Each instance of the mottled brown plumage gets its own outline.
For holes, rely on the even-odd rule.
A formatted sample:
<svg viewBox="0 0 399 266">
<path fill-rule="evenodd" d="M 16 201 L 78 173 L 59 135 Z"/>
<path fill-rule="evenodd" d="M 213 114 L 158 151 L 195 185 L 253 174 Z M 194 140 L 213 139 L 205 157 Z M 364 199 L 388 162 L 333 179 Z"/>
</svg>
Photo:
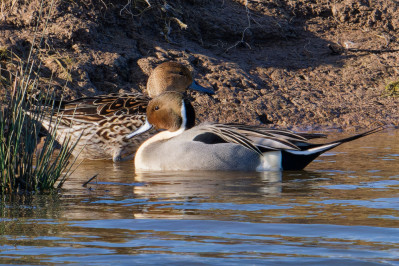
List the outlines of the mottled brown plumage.
<svg viewBox="0 0 399 266">
<path fill-rule="evenodd" d="M 125 160 L 133 157 L 135 151 L 142 141 L 152 135 L 152 132 L 141 138 L 134 138 L 128 141 L 124 136 L 138 128 L 144 123 L 146 118 L 145 112 L 149 99 L 148 97 L 138 93 L 117 95 L 112 94 L 86 98 L 82 98 L 69 102 L 62 103 L 58 117 L 59 121 L 57 132 L 61 143 L 65 137 L 71 136 L 73 141 L 80 139 L 74 151 L 76 156 L 79 152 L 82 158 L 95 159 L 112 159 L 115 161 Z M 54 125 L 56 119 L 49 117 L 42 122 L 44 127 L 48 129 L 51 123 Z"/>
<path fill-rule="evenodd" d="M 66 136 L 70 136 L 72 141 L 75 142 L 80 138 L 77 146 L 74 151 L 75 155 L 79 153 L 81 158 L 94 159 L 112 159 L 116 161 L 131 159 L 139 145 L 153 134 L 153 132 L 149 132 L 132 139 L 126 139 L 125 136 L 139 128 L 146 121 L 146 109 L 150 98 L 140 93 L 127 93 L 125 94 L 113 94 L 82 98 L 67 102 L 62 103 L 58 117 L 60 121 L 57 131 L 61 143 Z M 214 93 L 194 83 L 191 74 L 187 67 L 175 62 L 166 62 L 155 68 L 148 81 L 147 88 L 149 95 L 154 96 L 165 91 L 172 91 L 184 92 L 189 88 L 203 91 L 209 93 Z M 55 119 L 49 115 L 43 120 L 43 125 L 47 130 L 51 125 L 55 123 Z"/>
</svg>

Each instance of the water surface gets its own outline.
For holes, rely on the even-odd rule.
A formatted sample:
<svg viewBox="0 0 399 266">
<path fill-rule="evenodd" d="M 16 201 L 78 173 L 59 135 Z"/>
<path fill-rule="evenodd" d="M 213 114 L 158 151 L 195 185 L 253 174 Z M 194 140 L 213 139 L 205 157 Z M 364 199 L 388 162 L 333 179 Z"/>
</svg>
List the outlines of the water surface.
<svg viewBox="0 0 399 266">
<path fill-rule="evenodd" d="M 265 265 L 295 265 L 302 264 L 325 265 L 399 265 L 399 140 L 399 133 L 393 130 L 380 133 L 343 145 L 318 158 L 303 171 L 269 172 L 188 172 L 135 174 L 132 162 L 118 164 L 102 161 L 91 161 L 83 162 L 66 184 L 63 192 L 56 195 L 38 195 L 2 199 L 1 214 L 0 262 L 4 264 L 77 264 L 95 265 L 144 263 L 148 264 L 199 265 L 240 265 L 244 264 Z M 81 185 L 96 173 L 98 177 L 85 187 Z M 344 136 L 337 133 L 337 138 Z"/>
</svg>

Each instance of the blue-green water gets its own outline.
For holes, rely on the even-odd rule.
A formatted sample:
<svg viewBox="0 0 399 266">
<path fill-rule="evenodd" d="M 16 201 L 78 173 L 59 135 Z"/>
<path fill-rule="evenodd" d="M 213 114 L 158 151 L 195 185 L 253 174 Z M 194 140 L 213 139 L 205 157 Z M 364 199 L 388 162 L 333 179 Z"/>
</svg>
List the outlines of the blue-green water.
<svg viewBox="0 0 399 266">
<path fill-rule="evenodd" d="M 67 183 L 63 192 L 57 195 L 41 195 L 10 198 L 3 198 L 0 246 L 0 264 L 66 264 L 103 265 L 115 264 L 232 265 L 252 264 L 257 265 L 337 265 L 399 265 L 399 134 L 394 130 L 373 135 L 336 148 L 308 166 L 305 171 L 253 173 L 209 172 L 164 173 L 135 175 L 132 161 L 116 165 L 110 162 L 88 161 L 82 164 Z M 81 185 L 95 174 L 99 175 L 86 188 Z"/>
</svg>

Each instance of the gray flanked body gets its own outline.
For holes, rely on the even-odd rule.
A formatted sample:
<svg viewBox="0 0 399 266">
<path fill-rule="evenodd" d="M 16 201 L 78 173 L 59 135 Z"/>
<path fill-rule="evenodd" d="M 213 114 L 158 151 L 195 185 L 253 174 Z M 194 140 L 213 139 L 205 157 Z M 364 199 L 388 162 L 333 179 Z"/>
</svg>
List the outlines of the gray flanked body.
<svg viewBox="0 0 399 266">
<path fill-rule="evenodd" d="M 380 131 L 383 127 L 378 128 L 344 139 L 324 144 L 313 144 L 308 142 L 309 139 L 321 137 L 325 135 L 295 133 L 291 131 L 236 124 L 226 124 L 208 123 L 194 126 L 195 118 L 195 112 L 190 103 L 179 93 L 171 91 L 163 93 L 151 100 L 147 108 L 147 121 L 141 128 L 125 137 L 130 138 L 142 134 L 154 126 L 159 129 L 165 129 L 165 131 L 158 133 L 143 143 L 138 150 L 135 157 L 135 165 L 136 171 L 165 171 L 188 170 L 226 170 L 249 171 L 292 170 L 301 170 L 321 154 L 343 143 Z"/>
<path fill-rule="evenodd" d="M 239 144 L 233 143 L 214 143 L 216 136 L 205 132 L 207 125 L 201 125 L 188 130 L 168 140 L 158 140 L 147 145 L 140 155 L 141 158 L 137 160 L 136 168 L 143 170 L 155 170 L 159 171 L 164 170 L 235 170 L 250 171 L 258 168 L 262 161 L 260 156 L 255 152 Z M 268 170 L 280 170 L 280 161 L 278 164 Z"/>
</svg>

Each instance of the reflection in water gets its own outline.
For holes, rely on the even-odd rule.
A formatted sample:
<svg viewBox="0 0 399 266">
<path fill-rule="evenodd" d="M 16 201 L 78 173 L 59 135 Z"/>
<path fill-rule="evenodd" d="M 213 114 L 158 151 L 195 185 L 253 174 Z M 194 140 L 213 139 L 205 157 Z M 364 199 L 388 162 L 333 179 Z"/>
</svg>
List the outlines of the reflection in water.
<svg viewBox="0 0 399 266">
<path fill-rule="evenodd" d="M 210 219 L 208 210 L 214 205 L 214 208 L 221 208 L 227 198 L 231 198 L 240 195 L 239 201 L 246 202 L 245 198 L 249 198 L 252 203 L 257 197 L 261 201 L 261 197 L 275 195 L 281 193 L 281 181 L 282 173 L 277 171 L 255 173 L 241 172 L 197 172 L 191 171 L 184 173 L 141 173 L 136 175 L 136 181 L 145 181 L 145 186 L 134 186 L 134 193 L 136 198 L 143 198 L 152 201 L 160 201 L 165 202 L 161 208 L 157 205 L 153 205 L 144 212 L 136 213 L 134 217 L 142 219 L 154 218 L 173 219 Z M 204 200 L 205 198 L 207 207 L 204 207 Z M 227 204 L 233 204 L 230 200 Z"/>
<path fill-rule="evenodd" d="M 139 182 L 144 182 L 148 185 L 135 187 L 134 191 L 139 197 L 156 198 L 163 197 L 167 198 L 196 197 L 215 197 L 221 193 L 225 195 L 233 195 L 240 191 L 245 191 L 245 194 L 255 194 L 259 195 L 268 194 L 275 194 L 281 192 L 281 181 L 282 173 L 278 171 L 264 172 L 210 172 L 195 172 L 191 171 L 186 173 L 137 173 L 135 179 Z"/>
<path fill-rule="evenodd" d="M 16 196 L 12 198 L 3 197 L 0 207 L 2 217 L 0 229 L 3 236 L 0 240 L 0 262 L 5 263 L 24 263 L 31 264 L 56 263 L 107 264 L 117 261 L 121 263 L 158 263 L 251 264 L 336 264 L 397 263 L 399 244 L 397 225 L 399 218 L 398 198 L 399 176 L 397 171 L 399 148 L 399 134 L 395 131 L 376 134 L 333 150 L 308 166 L 306 171 L 266 172 L 187 172 L 134 174 L 133 162 L 116 164 L 106 161 L 85 161 L 66 183 L 62 193 L 53 195 Z M 84 188 L 84 183 L 97 173 L 97 177 Z"/>
</svg>

